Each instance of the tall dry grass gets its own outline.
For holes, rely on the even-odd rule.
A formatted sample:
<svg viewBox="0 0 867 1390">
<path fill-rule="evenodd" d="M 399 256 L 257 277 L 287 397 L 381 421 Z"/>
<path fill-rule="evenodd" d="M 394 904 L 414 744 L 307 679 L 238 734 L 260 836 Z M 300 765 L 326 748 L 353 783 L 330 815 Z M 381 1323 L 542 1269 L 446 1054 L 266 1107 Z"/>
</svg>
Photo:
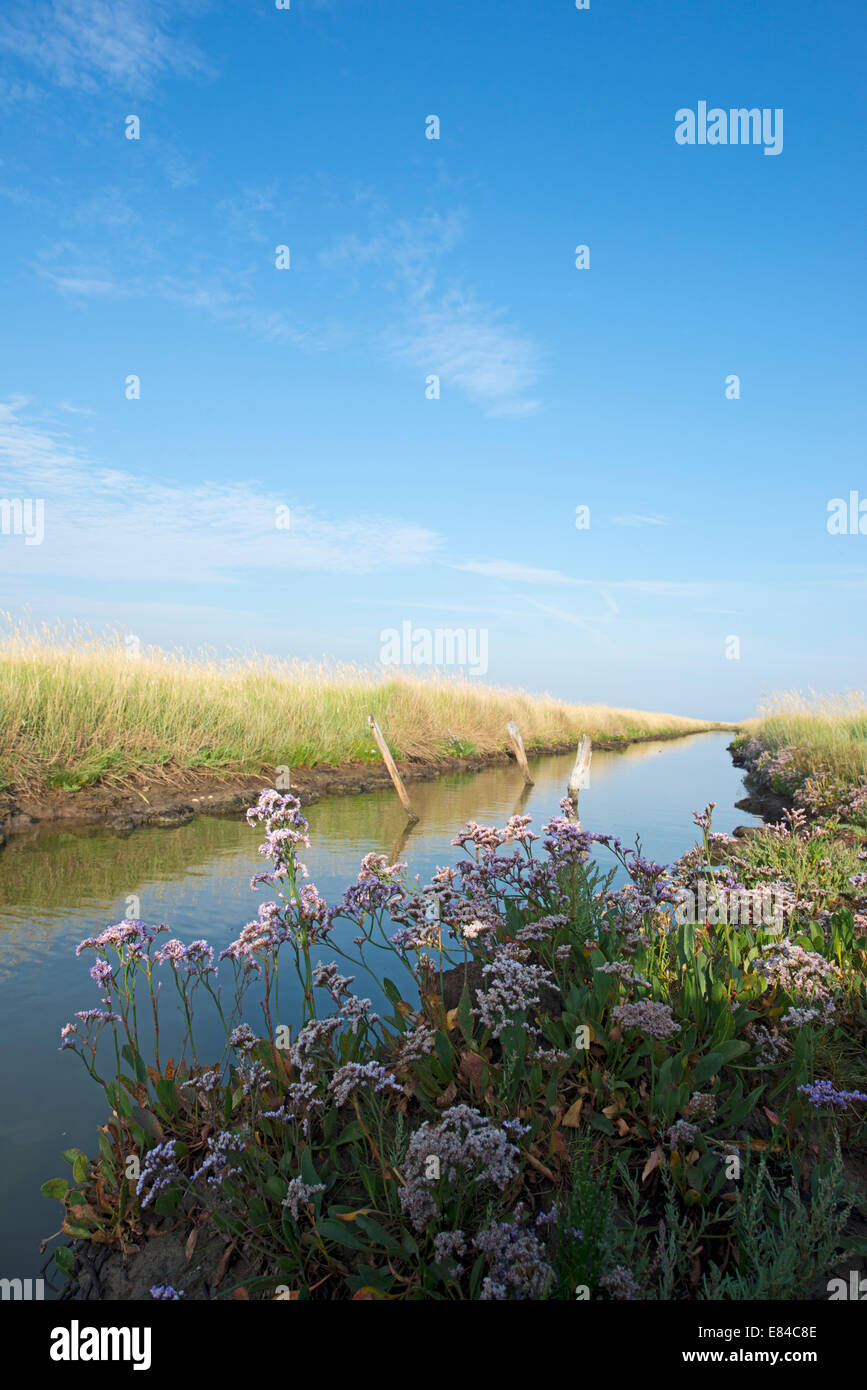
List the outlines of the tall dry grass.
<svg viewBox="0 0 867 1390">
<path fill-rule="evenodd" d="M 867 778 L 867 695 L 855 690 L 836 694 L 791 691 L 774 693 L 761 704 L 758 717 L 744 726 L 745 732 L 753 736 L 769 751 L 776 752 L 784 748 L 803 750 L 814 767 L 822 767 L 845 781 L 859 782 Z"/>
<path fill-rule="evenodd" d="M 347 665 L 294 662 L 255 656 L 227 660 L 149 649 L 130 657 L 121 636 L 97 637 L 86 631 L 30 630 L 10 623 L 0 637 L 0 781 L 7 786 L 79 786 L 161 766 L 229 772 L 375 758 L 366 716 L 374 713 L 398 758 L 433 758 L 448 751 L 485 752 L 506 747 L 504 723 L 515 718 L 528 746 L 571 740 L 586 732 L 595 737 L 683 733 L 715 727 L 708 722 L 673 715 L 565 703 L 554 698 L 483 685 L 477 681 L 366 670 Z"/>
</svg>

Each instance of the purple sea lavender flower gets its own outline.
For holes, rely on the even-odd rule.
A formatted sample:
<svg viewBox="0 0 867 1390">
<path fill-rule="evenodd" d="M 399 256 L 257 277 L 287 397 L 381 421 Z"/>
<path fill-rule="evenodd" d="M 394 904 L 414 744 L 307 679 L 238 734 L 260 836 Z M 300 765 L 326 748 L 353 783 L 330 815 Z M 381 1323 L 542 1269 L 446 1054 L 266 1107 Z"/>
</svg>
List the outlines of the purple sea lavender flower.
<svg viewBox="0 0 867 1390">
<path fill-rule="evenodd" d="M 555 988 L 555 983 L 549 971 L 541 965 L 527 963 L 518 957 L 513 946 L 500 951 L 494 959 L 481 969 L 488 983 L 487 988 L 477 992 L 474 1011 L 485 1026 L 491 1028 L 493 1037 L 498 1037 L 517 1013 L 539 1004 L 543 987 Z"/>
<path fill-rule="evenodd" d="M 98 1022 L 102 1025 L 108 1022 L 121 1022 L 121 1016 L 109 1011 L 97 1008 L 90 1009 L 76 1012 L 76 1017 L 85 1023 L 89 1025 L 94 1022 Z"/>
<path fill-rule="evenodd" d="M 389 1090 L 402 1094 L 402 1088 L 398 1080 L 379 1063 L 372 1061 L 365 1063 L 349 1062 L 337 1069 L 331 1078 L 328 1088 L 338 1107 L 344 1105 L 353 1091 L 362 1086 L 372 1086 L 377 1093 Z"/>
<path fill-rule="evenodd" d="M 696 1126 L 682 1119 L 677 1121 L 666 1131 L 666 1143 L 671 1150 L 685 1148 L 693 1143 L 698 1132 Z"/>
<path fill-rule="evenodd" d="M 639 1286 L 633 1274 L 627 1267 L 621 1265 L 615 1267 L 599 1279 L 599 1287 L 605 1291 L 611 1299 L 621 1301 L 629 1301 L 634 1299 L 639 1291 Z"/>
<path fill-rule="evenodd" d="M 313 979 L 314 986 L 326 989 L 334 1001 L 339 1004 L 343 994 L 347 993 L 355 978 L 354 976 L 343 976 L 339 974 L 337 962 L 326 964 L 320 961 L 314 966 Z"/>
<path fill-rule="evenodd" d="M 399 1067 L 405 1067 L 432 1053 L 435 1045 L 435 1031 L 422 1018 L 412 1031 L 406 1033 L 400 1040 L 399 1049 L 395 1058 L 395 1065 Z"/>
<path fill-rule="evenodd" d="M 163 924 L 149 926 L 137 919 L 125 919 L 121 922 L 108 927 L 96 936 L 84 939 L 76 948 L 76 957 L 85 949 L 103 950 L 112 949 L 119 951 L 124 947 L 148 946 L 158 934 L 168 931 L 168 927 Z"/>
<path fill-rule="evenodd" d="M 223 1082 L 222 1072 L 217 1068 L 212 1068 L 205 1071 L 198 1076 L 180 1083 L 181 1089 L 191 1088 L 206 1094 L 212 1094 Z"/>
<path fill-rule="evenodd" d="M 177 1165 L 175 1140 L 168 1140 L 148 1151 L 137 1182 L 136 1191 L 141 1200 L 142 1207 L 148 1206 L 162 1189 L 168 1187 L 181 1176 Z"/>
<path fill-rule="evenodd" d="M 234 1028 L 230 1034 L 228 1040 L 230 1045 L 234 1048 L 239 1048 L 247 1052 L 251 1051 L 257 1044 L 257 1038 L 247 1023 L 242 1023 Z"/>
<path fill-rule="evenodd" d="M 584 863 L 589 856 L 590 846 L 594 837 L 584 830 L 573 820 L 564 816 L 554 817 L 549 824 L 542 826 L 543 844 L 551 859 L 555 868 L 571 866 Z"/>
<path fill-rule="evenodd" d="M 501 1301 L 513 1298 L 521 1300 L 540 1300 L 544 1298 L 554 1277 L 553 1270 L 545 1258 L 544 1248 L 533 1231 L 525 1228 L 518 1220 L 494 1223 L 474 1237 L 473 1244 L 476 1250 L 488 1256 L 490 1262 L 489 1273 L 483 1282 L 479 1301 Z"/>
<path fill-rule="evenodd" d="M 247 1063 L 241 1063 L 238 1068 L 238 1074 L 241 1081 L 242 1091 L 245 1096 L 257 1094 L 268 1087 L 271 1083 L 272 1078 L 266 1068 L 258 1060 Z"/>
<path fill-rule="evenodd" d="M 451 842 L 454 845 L 466 849 L 468 844 L 474 845 L 486 854 L 494 854 L 499 846 L 503 843 L 506 837 L 505 832 L 494 827 L 480 826 L 476 821 L 468 821 L 463 828 Z"/>
<path fill-rule="evenodd" d="M 664 1040 L 681 1031 L 680 1025 L 673 1019 L 671 1006 L 647 999 L 621 1004 L 612 1009 L 612 1018 L 624 1028 L 637 1028 L 648 1037 Z"/>
<path fill-rule="evenodd" d="M 356 1035 L 361 1025 L 372 1025 L 380 1021 L 380 1016 L 372 1011 L 372 1002 L 369 998 L 363 999 L 350 995 L 342 1003 L 340 1007 L 340 1017 L 350 1025 L 350 1031 Z"/>
<path fill-rule="evenodd" d="M 300 1177 L 296 1177 L 289 1182 L 286 1195 L 282 1201 L 282 1205 L 288 1208 L 293 1218 L 297 1223 L 300 1219 L 302 1208 L 306 1210 L 315 1195 L 326 1190 L 324 1183 L 308 1184 Z"/>
<path fill-rule="evenodd" d="M 436 1262 L 442 1264 L 450 1260 L 454 1266 L 454 1273 L 459 1274 L 463 1272 L 463 1266 L 457 1263 L 457 1258 L 467 1252 L 467 1240 L 463 1230 L 457 1229 L 455 1230 L 438 1232 L 434 1239 L 434 1258 Z"/>
<path fill-rule="evenodd" d="M 700 1122 L 706 1120 L 711 1120 L 715 1117 L 717 1106 L 717 1100 L 711 1093 L 693 1092 L 689 1101 L 683 1110 L 683 1114 L 690 1119 Z"/>
<path fill-rule="evenodd" d="M 405 1181 L 399 1196 L 403 1216 L 419 1233 L 438 1212 L 438 1190 L 441 1182 L 453 1191 L 456 1182 L 463 1177 L 475 1190 L 490 1185 L 503 1189 L 518 1171 L 519 1149 L 510 1140 L 505 1128 L 470 1107 L 459 1105 L 447 1109 L 439 1122 L 424 1121 L 412 1135 L 407 1149 L 403 1173 Z"/>
<path fill-rule="evenodd" d="M 241 1152 L 245 1146 L 243 1137 L 238 1134 L 227 1131 L 223 1131 L 218 1134 L 207 1138 L 207 1151 L 204 1159 L 190 1180 L 194 1182 L 204 1175 L 210 1187 L 220 1189 L 226 1178 L 239 1174 L 242 1170 L 237 1167 L 231 1167 L 229 1154 Z"/>
<path fill-rule="evenodd" d="M 853 1101 L 867 1101 L 867 1094 L 856 1090 L 850 1091 L 838 1090 L 830 1080 L 825 1079 L 798 1086 L 798 1091 L 805 1095 L 810 1104 L 817 1109 L 838 1109 L 845 1112 Z"/>
<path fill-rule="evenodd" d="M 158 964 L 170 963 L 176 966 L 183 960 L 186 953 L 186 945 L 178 939 L 171 939 L 156 952 L 154 959 Z"/>
</svg>

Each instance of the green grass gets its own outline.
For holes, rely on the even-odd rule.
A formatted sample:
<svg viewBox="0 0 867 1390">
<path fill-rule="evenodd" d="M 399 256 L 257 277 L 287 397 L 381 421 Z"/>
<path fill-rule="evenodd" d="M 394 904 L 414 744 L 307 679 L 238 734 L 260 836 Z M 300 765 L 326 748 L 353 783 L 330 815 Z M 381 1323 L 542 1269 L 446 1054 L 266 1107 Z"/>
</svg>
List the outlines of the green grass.
<svg viewBox="0 0 867 1390">
<path fill-rule="evenodd" d="M 785 749 L 796 749 L 798 764 L 824 769 L 848 783 L 857 784 L 867 779 L 867 697 L 863 692 L 852 691 L 837 695 L 802 694 L 798 692 L 786 692 L 774 695 L 762 706 L 758 718 L 745 725 L 741 740 L 755 738 L 767 752 L 777 753 Z"/>
<path fill-rule="evenodd" d="M 758 718 L 746 724 L 734 742 L 752 783 L 761 789 L 768 789 L 812 815 L 832 816 L 855 825 L 867 825 L 867 701 L 862 693 L 854 691 L 834 696 L 803 695 L 792 692 L 775 695 L 763 707 Z"/>
</svg>

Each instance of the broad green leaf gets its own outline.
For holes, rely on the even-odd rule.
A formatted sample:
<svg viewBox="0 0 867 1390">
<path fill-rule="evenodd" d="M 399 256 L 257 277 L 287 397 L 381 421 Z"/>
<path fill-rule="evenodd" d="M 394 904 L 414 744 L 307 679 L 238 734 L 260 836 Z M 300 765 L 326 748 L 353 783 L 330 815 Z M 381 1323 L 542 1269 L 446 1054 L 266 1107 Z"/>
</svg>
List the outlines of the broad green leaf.
<svg viewBox="0 0 867 1390">
<path fill-rule="evenodd" d="M 63 1200 L 70 1189 L 69 1183 L 64 1178 L 57 1178 L 48 1180 L 42 1184 L 40 1190 L 42 1194 L 49 1198 L 54 1199 Z"/>
</svg>

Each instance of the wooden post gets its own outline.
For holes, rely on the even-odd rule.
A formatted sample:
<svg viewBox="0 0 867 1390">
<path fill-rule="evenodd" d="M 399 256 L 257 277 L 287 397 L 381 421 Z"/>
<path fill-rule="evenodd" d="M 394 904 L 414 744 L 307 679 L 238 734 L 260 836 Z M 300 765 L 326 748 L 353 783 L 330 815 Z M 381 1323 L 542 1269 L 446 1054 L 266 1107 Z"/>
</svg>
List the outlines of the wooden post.
<svg viewBox="0 0 867 1390">
<path fill-rule="evenodd" d="M 576 821 L 580 827 L 580 821 L 577 814 L 578 797 L 579 791 L 588 778 L 592 754 L 591 740 L 585 733 L 578 746 L 576 760 L 569 778 L 567 792 L 574 809 Z"/>
<path fill-rule="evenodd" d="M 508 721 L 505 727 L 515 753 L 516 759 L 521 769 L 528 787 L 534 785 L 529 769 L 525 750 L 520 732 L 517 725 L 514 721 Z"/>
<path fill-rule="evenodd" d="M 414 812 L 404 785 L 383 735 L 373 715 L 370 715 L 368 721 L 373 733 L 400 800 L 411 822 L 416 822 L 420 819 Z"/>
</svg>

